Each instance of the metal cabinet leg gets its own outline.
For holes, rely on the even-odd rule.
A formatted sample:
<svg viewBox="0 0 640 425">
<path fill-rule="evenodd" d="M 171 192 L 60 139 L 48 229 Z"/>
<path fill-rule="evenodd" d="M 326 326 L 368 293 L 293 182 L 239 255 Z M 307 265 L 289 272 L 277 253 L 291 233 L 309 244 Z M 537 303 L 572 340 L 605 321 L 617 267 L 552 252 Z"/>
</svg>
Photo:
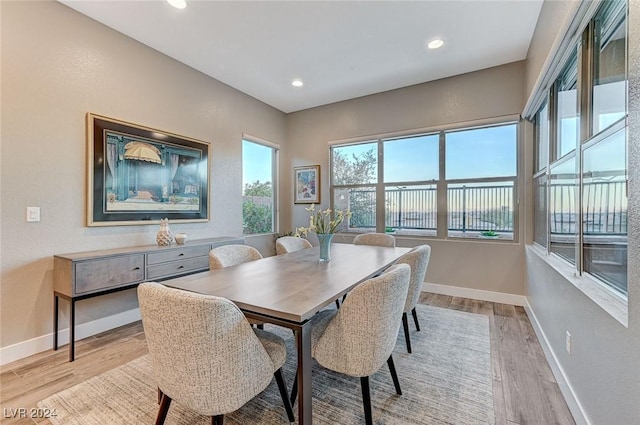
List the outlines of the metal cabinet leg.
<svg viewBox="0 0 640 425">
<path fill-rule="evenodd" d="M 58 316 L 59 302 L 59 298 L 57 294 L 54 294 L 53 320 L 53 334 L 54 334 L 53 349 L 55 352 L 58 348 Z"/>
<path fill-rule="evenodd" d="M 75 356 L 75 300 L 71 298 L 70 303 L 70 309 L 69 338 L 69 361 L 73 363 Z"/>
</svg>

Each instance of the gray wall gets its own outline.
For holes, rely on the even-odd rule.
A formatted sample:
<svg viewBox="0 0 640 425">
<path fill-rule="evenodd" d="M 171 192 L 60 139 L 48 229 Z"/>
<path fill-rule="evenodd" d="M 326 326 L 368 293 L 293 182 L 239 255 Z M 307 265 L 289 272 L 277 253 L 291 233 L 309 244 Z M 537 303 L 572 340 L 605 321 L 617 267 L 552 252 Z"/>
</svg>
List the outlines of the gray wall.
<svg viewBox="0 0 640 425">
<path fill-rule="evenodd" d="M 531 249 L 527 249 L 527 300 L 550 349 L 582 409 L 587 421 L 595 425 L 634 425 L 640 422 L 640 309 L 640 265 L 638 258 L 640 251 L 640 224 L 638 220 L 640 209 L 640 79 L 640 1 L 630 1 L 629 26 L 630 30 L 629 99 L 629 242 L 628 246 L 629 264 L 628 276 L 629 282 L 628 327 L 622 325 L 588 298 L 567 279 Z M 539 56 L 543 50 L 551 47 L 549 40 L 555 38 L 558 28 L 545 24 L 547 34 L 540 33 L 540 23 L 529 51 Z M 550 21 L 563 21 L 566 16 L 556 16 L 560 4 L 546 1 L 541 16 L 548 16 Z M 565 352 L 565 334 L 567 330 L 571 333 L 573 345 L 572 356 Z M 539 71 L 540 58 L 527 62 L 528 75 Z"/>
<path fill-rule="evenodd" d="M 246 133 L 286 146 L 286 117 L 283 113 L 175 61 L 84 16 L 57 2 L 13 2 L 1 1 L 2 66 L 1 193 L 2 250 L 1 265 L 1 347 L 7 346 L 52 332 L 52 256 L 56 254 L 155 243 L 156 225 L 100 228 L 85 228 L 86 170 L 85 113 L 92 112 L 211 142 L 213 147 L 211 201 L 212 209 L 210 223 L 172 225 L 172 230 L 188 232 L 192 237 L 241 236 L 241 136 Z M 128 291 L 78 303 L 77 323 L 104 317 L 137 307 L 135 292 Z M 25 223 L 26 206 L 40 206 L 42 219 L 40 223 Z"/>
<path fill-rule="evenodd" d="M 338 140 L 452 124 L 520 113 L 524 107 L 523 94 L 524 61 L 427 83 L 289 114 L 288 119 L 288 138 L 291 142 L 284 164 L 294 165 L 321 164 L 323 208 L 329 206 L 329 155 L 328 142 Z M 426 282 L 511 294 L 524 294 L 524 243 L 496 243 L 473 241 L 428 239 L 426 243 L 434 247 Z M 290 230 L 308 223 L 308 216 L 303 205 L 294 205 L 290 215 L 282 215 L 283 230 Z M 283 202 L 292 204 L 291 175 L 283 180 Z M 413 246 L 426 241 L 402 237 L 398 245 Z"/>
</svg>

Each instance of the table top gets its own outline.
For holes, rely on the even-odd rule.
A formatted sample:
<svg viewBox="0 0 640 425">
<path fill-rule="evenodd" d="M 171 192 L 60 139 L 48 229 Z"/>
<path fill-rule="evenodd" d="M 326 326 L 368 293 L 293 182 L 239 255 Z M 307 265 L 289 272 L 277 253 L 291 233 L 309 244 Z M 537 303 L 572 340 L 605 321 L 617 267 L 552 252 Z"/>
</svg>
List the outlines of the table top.
<svg viewBox="0 0 640 425">
<path fill-rule="evenodd" d="M 224 268 L 163 281 L 164 285 L 203 294 L 223 297 L 232 301 L 246 312 L 270 316 L 279 319 L 302 323 L 311 318 L 314 314 L 344 295 L 361 282 L 376 275 L 394 263 L 397 259 L 410 250 L 410 248 L 395 248 L 335 243 L 331 245 L 331 261 L 327 263 L 319 263 L 319 248 L 317 247 Z"/>
</svg>

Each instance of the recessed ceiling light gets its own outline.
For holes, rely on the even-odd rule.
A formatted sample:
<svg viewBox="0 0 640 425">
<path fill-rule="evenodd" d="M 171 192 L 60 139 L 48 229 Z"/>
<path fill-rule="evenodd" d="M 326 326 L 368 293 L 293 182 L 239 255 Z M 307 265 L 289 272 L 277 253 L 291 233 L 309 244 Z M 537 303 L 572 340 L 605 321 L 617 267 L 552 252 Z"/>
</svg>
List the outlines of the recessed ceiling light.
<svg viewBox="0 0 640 425">
<path fill-rule="evenodd" d="M 427 44 L 427 47 L 430 49 L 437 49 L 443 46 L 444 45 L 444 41 L 441 39 L 435 39 L 433 40 Z"/>
<path fill-rule="evenodd" d="M 186 8 L 187 5 L 186 0 L 167 0 L 168 3 L 172 6 L 178 9 L 182 9 Z"/>
<path fill-rule="evenodd" d="M 297 87 L 301 87 L 305 84 L 300 79 L 296 79 L 291 82 L 291 84 L 292 86 Z"/>
</svg>

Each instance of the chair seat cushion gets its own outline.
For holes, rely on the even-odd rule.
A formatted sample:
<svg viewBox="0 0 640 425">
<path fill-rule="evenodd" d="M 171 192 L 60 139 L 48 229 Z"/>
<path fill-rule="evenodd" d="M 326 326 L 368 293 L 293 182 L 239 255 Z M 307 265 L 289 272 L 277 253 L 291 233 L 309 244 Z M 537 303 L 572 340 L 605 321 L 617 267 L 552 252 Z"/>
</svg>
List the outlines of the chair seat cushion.
<svg viewBox="0 0 640 425">
<path fill-rule="evenodd" d="M 285 341 L 280 337 L 272 333 L 259 329 L 253 329 L 256 335 L 264 347 L 272 362 L 274 367 L 272 373 L 281 368 L 285 362 L 286 358 L 286 348 Z"/>
</svg>

